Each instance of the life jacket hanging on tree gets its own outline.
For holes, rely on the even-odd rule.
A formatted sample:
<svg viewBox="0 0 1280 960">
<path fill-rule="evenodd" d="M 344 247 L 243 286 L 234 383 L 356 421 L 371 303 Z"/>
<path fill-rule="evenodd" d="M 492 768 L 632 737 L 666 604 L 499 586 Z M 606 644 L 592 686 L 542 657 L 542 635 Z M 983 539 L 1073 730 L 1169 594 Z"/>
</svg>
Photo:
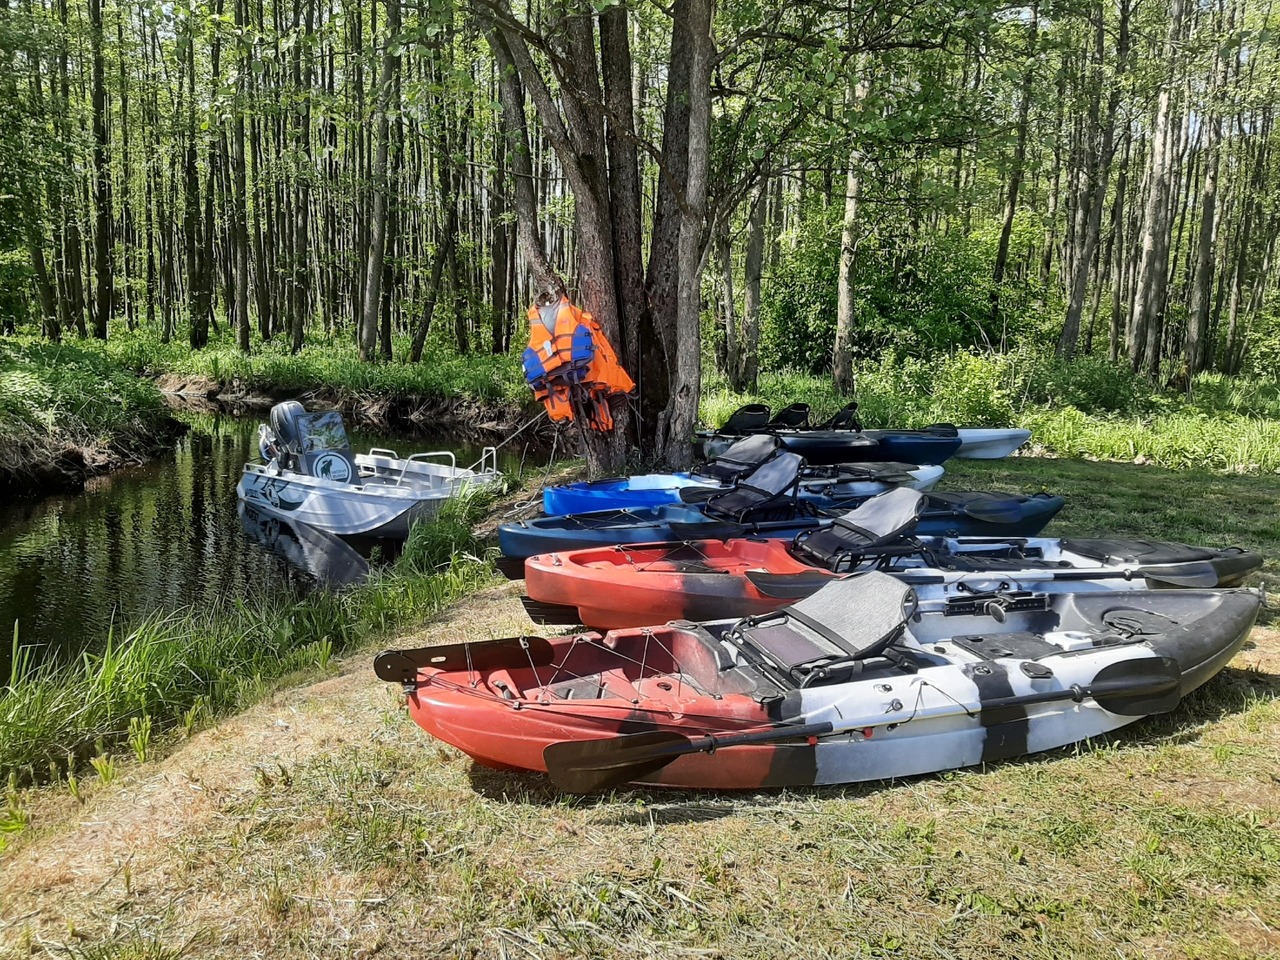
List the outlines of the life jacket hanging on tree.
<svg viewBox="0 0 1280 960">
<path fill-rule="evenodd" d="M 527 315 L 530 321 L 529 345 L 523 355 L 524 374 L 537 399 L 543 402 L 552 421 L 574 420 L 581 415 L 592 429 L 606 433 L 613 428 L 610 399 L 629 394 L 635 385 L 618 360 L 612 346 L 594 317 L 572 305 L 567 298 L 561 297 L 558 302 L 530 307 Z"/>
</svg>

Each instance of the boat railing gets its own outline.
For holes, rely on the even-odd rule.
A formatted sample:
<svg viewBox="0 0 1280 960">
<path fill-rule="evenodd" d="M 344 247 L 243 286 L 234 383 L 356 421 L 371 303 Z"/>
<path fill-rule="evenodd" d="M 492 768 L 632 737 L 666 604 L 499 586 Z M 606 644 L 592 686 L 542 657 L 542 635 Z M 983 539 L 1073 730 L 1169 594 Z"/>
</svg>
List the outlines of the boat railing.
<svg viewBox="0 0 1280 960">
<path fill-rule="evenodd" d="M 472 472 L 479 475 L 488 474 L 492 474 L 496 475 L 498 471 L 497 460 L 497 448 L 494 446 L 487 446 L 482 449 L 482 454 L 479 460 L 472 464 L 468 469 Z"/>
</svg>

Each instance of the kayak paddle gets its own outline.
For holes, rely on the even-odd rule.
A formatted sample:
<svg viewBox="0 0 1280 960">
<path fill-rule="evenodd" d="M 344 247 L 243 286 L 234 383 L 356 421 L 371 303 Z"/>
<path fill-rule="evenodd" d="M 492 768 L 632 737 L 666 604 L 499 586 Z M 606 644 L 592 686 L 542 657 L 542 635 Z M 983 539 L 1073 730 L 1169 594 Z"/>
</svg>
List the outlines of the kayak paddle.
<svg viewBox="0 0 1280 960">
<path fill-rule="evenodd" d="M 596 792 L 646 777 L 682 756 L 736 746 L 822 736 L 865 729 L 868 725 L 863 720 L 849 727 L 828 722 L 777 727 L 742 734 L 710 735 L 692 738 L 674 731 L 658 731 L 581 741 L 563 741 L 547 745 L 543 755 L 550 777 L 558 788 L 575 794 Z M 988 701 L 977 710 L 963 712 L 973 717 L 1054 701 L 1092 699 L 1105 710 L 1123 716 L 1147 716 L 1174 710 L 1181 698 L 1181 670 L 1177 661 L 1167 656 L 1120 661 L 1102 668 L 1088 686 L 1079 685 Z M 900 718 L 879 725 L 900 724 Z"/>
</svg>

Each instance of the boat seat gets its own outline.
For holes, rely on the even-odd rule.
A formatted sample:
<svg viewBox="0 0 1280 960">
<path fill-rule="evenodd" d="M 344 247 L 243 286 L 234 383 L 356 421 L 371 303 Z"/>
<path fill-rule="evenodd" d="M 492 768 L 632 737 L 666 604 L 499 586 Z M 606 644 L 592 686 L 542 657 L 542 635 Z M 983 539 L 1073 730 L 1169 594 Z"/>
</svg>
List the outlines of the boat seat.
<svg viewBox="0 0 1280 960">
<path fill-rule="evenodd" d="M 810 406 L 803 402 L 796 402 L 776 413 L 767 425 L 771 427 L 794 428 L 805 428 L 809 427 Z"/>
<path fill-rule="evenodd" d="M 730 638 L 745 641 L 778 668 L 804 685 L 861 670 L 863 662 L 885 654 L 891 644 L 900 637 L 917 604 L 913 588 L 893 577 L 875 571 L 832 581 L 810 596 L 778 611 L 738 622 Z"/>
<path fill-rule="evenodd" d="M 914 530 L 928 498 L 917 491 L 906 488 L 897 488 L 868 500 L 857 508 L 835 519 L 829 527 L 803 532 L 797 535 L 791 551 L 800 559 L 836 572 L 843 572 L 853 568 L 867 556 L 904 539 Z"/>
<path fill-rule="evenodd" d="M 819 425 L 818 429 L 826 429 L 830 430 L 845 429 L 856 431 L 861 431 L 863 427 L 857 415 L 858 405 L 857 401 L 851 401 L 826 421 Z"/>
<path fill-rule="evenodd" d="M 704 477 L 721 484 L 731 484 L 750 474 L 759 466 L 776 456 L 780 449 L 778 438 L 768 434 L 755 434 L 733 444 L 721 455 L 698 467 L 692 474 L 696 477 Z"/>
<path fill-rule="evenodd" d="M 748 404 L 741 407 L 732 414 L 719 429 L 721 433 L 746 433 L 763 427 L 769 422 L 770 410 L 768 406 L 761 404 Z"/>
<path fill-rule="evenodd" d="M 741 480 L 733 490 L 710 498 L 706 503 L 705 514 L 711 518 L 739 523 L 758 522 L 775 518 L 782 519 L 793 510 L 799 483 L 799 473 L 804 461 L 799 455 L 783 451 L 767 461 Z"/>
</svg>

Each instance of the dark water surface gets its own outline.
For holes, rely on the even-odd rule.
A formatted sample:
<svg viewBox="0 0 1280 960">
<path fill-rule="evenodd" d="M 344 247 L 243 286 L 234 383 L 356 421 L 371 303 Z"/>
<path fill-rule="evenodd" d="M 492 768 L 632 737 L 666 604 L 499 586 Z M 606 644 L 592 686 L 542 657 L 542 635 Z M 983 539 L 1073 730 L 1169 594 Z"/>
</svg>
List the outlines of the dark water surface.
<svg viewBox="0 0 1280 960">
<path fill-rule="evenodd" d="M 30 502 L 0 503 L 0 683 L 7 680 L 15 622 L 21 645 L 37 645 L 53 655 L 71 655 L 103 644 L 112 629 L 118 636 L 149 613 L 179 611 L 267 593 L 292 593 L 316 588 L 315 578 L 247 535 L 238 516 L 235 488 L 246 460 L 256 457 L 258 416 L 178 413 L 191 428 L 164 457 L 94 480 L 82 494 L 52 496 Z M 481 445 L 433 438 L 351 430 L 352 447 L 361 452 L 374 445 L 394 448 L 403 455 L 421 450 L 453 449 L 461 466 L 478 459 Z M 500 468 L 515 473 L 522 457 L 521 439 L 500 451 Z"/>
</svg>

